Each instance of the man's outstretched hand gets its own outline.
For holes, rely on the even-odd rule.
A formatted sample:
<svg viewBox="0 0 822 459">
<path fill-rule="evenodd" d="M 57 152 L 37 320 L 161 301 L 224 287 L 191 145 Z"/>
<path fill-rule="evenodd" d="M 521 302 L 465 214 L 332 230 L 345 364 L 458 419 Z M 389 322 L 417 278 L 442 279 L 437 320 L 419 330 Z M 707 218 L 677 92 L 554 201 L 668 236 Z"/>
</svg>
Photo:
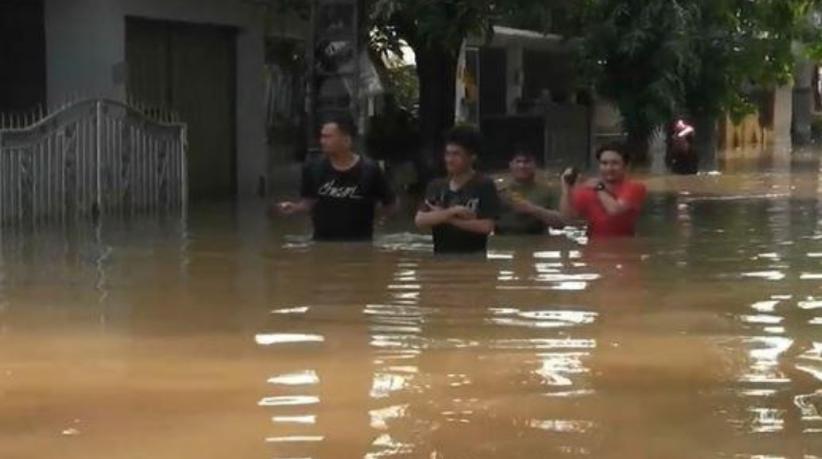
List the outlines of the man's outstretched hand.
<svg viewBox="0 0 822 459">
<path fill-rule="evenodd" d="M 293 215 L 301 211 L 301 207 L 300 203 L 293 202 L 289 201 L 285 201 L 276 204 L 272 210 L 272 214 L 277 214 L 285 216 Z"/>
</svg>

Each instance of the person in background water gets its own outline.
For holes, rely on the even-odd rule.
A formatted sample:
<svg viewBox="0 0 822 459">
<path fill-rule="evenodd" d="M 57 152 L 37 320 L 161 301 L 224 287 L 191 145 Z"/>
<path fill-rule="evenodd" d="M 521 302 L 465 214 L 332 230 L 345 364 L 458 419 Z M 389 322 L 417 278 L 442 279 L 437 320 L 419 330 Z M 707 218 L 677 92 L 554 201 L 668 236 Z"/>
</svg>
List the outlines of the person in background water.
<svg viewBox="0 0 822 459">
<path fill-rule="evenodd" d="M 314 241 L 367 241 L 372 239 L 377 203 L 385 215 L 396 211 L 396 197 L 382 169 L 372 160 L 362 157 L 354 152 L 354 141 L 357 131 L 356 126 L 350 116 L 340 115 L 331 118 L 322 125 L 320 143 L 324 156 L 318 160 L 307 162 L 302 171 L 301 198 L 298 202 L 280 202 L 277 207 L 280 213 L 287 215 L 310 212 L 312 217 Z"/>
<path fill-rule="evenodd" d="M 674 124 L 669 134 L 668 147 L 666 158 L 666 163 L 671 171 L 675 174 L 688 175 L 698 173 L 698 158 L 692 145 L 695 132 L 694 128 L 681 119 L 678 119 Z"/>
<path fill-rule="evenodd" d="M 514 154 L 509 164 L 509 170 L 510 182 L 500 190 L 503 206 L 501 215 L 496 225 L 496 233 L 501 235 L 526 234 L 532 235 L 545 233 L 548 227 L 560 228 L 565 226 L 562 216 L 559 212 L 548 208 L 553 200 L 552 194 L 548 186 L 537 181 L 537 165 L 535 156 L 531 151 L 524 148 L 518 148 Z"/>
<path fill-rule="evenodd" d="M 500 212 L 500 201 L 495 185 L 491 179 L 476 172 L 474 166 L 481 143 L 480 134 L 476 129 L 466 126 L 459 126 L 452 129 L 447 136 L 444 156 L 445 166 L 448 176 L 431 182 L 427 188 L 425 202 L 416 215 L 415 222 L 418 228 L 432 231 L 434 243 L 434 252 L 438 254 L 455 253 L 486 253 L 488 236 L 495 231 L 495 222 Z"/>
<path fill-rule="evenodd" d="M 599 177 L 591 179 L 581 184 L 577 184 L 574 172 L 570 169 L 564 172 L 562 178 L 562 195 L 560 201 L 560 211 L 564 217 L 569 220 L 581 218 L 588 223 L 588 234 L 590 238 L 635 236 L 635 227 L 647 194 L 644 184 L 627 179 L 627 172 L 630 161 L 630 157 L 622 145 L 615 144 L 601 147 L 596 151 L 596 158 L 599 164 Z"/>
</svg>

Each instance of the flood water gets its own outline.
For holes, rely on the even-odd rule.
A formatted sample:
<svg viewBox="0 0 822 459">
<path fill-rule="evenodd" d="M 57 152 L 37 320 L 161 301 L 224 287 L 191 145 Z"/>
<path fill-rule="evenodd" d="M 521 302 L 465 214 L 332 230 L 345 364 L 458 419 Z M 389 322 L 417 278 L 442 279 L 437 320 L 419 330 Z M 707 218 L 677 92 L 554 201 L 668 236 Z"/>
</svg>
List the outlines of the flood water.
<svg viewBox="0 0 822 459">
<path fill-rule="evenodd" d="M 575 232 L 549 237 L 495 238 L 489 260 L 432 257 L 430 240 L 412 231 L 407 217 L 383 227 L 374 245 L 314 245 L 307 241 L 306 220 L 271 220 L 259 203 L 194 207 L 185 226 L 176 221 L 137 220 L 63 232 L 43 231 L 24 237 L 4 234 L 0 270 L 0 459 L 150 458 L 155 459 L 220 458 L 679 458 L 822 459 L 822 177 L 819 159 L 809 156 L 797 162 L 779 158 L 762 164 L 728 165 L 722 175 L 646 178 L 651 194 L 637 240 L 586 244 Z"/>
</svg>

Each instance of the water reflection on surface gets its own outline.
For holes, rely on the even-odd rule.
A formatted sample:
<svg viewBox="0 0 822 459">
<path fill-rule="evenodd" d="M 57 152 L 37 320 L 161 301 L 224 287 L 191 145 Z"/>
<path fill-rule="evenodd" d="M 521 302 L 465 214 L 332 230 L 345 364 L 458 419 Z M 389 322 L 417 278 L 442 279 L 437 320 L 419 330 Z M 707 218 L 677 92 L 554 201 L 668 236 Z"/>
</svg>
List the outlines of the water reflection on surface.
<svg viewBox="0 0 822 459">
<path fill-rule="evenodd" d="M 650 177 L 651 201 L 637 240 L 587 243 L 578 231 L 559 232 L 550 238 L 495 238 L 489 260 L 432 257 L 430 238 L 409 232 L 408 221 L 392 222 L 373 245 L 312 244 L 305 236 L 305 221 L 268 221 L 258 204 L 194 208 L 188 223 L 135 221 L 61 233 L 45 231 L 26 237 L 3 234 L 0 264 L 0 458 L 162 458 L 535 457 L 650 458 L 818 458 L 822 447 L 822 188 L 818 159 L 695 177 Z"/>
</svg>

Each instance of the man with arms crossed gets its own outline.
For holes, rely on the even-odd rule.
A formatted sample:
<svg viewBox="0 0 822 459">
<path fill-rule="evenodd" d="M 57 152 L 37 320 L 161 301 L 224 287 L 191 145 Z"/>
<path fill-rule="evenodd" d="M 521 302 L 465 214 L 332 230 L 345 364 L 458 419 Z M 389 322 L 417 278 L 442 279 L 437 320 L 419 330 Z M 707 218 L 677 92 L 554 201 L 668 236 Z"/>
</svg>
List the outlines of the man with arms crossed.
<svg viewBox="0 0 822 459">
<path fill-rule="evenodd" d="M 480 135 L 474 128 L 463 126 L 452 128 L 447 137 L 444 157 L 445 165 L 448 176 L 431 182 L 427 188 L 425 203 L 414 218 L 418 228 L 432 231 L 434 242 L 434 252 L 438 254 L 471 254 L 486 253 L 488 236 L 493 233 L 500 210 L 500 202 L 495 185 L 491 179 L 475 171 L 474 166 L 481 142 Z"/>
</svg>

